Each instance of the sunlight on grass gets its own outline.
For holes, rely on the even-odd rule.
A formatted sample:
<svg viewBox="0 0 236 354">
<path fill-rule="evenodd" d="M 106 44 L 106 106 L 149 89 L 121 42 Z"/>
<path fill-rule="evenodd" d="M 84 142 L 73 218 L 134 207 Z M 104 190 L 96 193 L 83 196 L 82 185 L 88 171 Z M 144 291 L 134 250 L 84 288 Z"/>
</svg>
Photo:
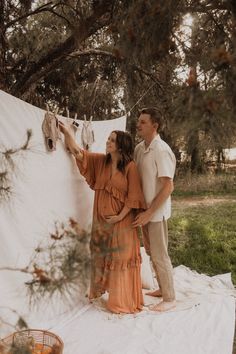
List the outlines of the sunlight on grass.
<svg viewBox="0 0 236 354">
<path fill-rule="evenodd" d="M 181 226 L 183 230 L 187 228 L 185 227 L 187 227 L 189 222 L 188 219 L 184 218 L 180 220 L 179 224 L 180 228 Z"/>
</svg>

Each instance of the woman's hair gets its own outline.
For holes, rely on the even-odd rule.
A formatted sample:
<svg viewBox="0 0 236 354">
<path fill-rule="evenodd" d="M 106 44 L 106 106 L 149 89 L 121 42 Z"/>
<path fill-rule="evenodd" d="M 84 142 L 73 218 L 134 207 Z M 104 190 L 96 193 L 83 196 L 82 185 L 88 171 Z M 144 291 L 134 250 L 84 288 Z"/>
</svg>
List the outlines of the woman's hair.
<svg viewBox="0 0 236 354">
<path fill-rule="evenodd" d="M 117 169 L 123 173 L 124 173 L 126 165 L 131 161 L 133 160 L 134 147 L 133 142 L 131 135 L 127 132 L 121 131 L 119 130 L 115 130 L 111 132 L 116 134 L 116 146 L 121 156 L 121 158 L 118 162 Z M 111 160 L 111 155 L 108 153 L 106 157 L 106 164 L 110 162 Z"/>
<path fill-rule="evenodd" d="M 161 131 L 163 128 L 163 117 L 160 111 L 160 110 L 155 107 L 150 107 L 148 108 L 141 108 L 143 109 L 139 110 L 139 114 L 146 114 L 150 115 L 150 120 L 151 118 L 152 123 L 157 123 L 158 125 L 157 131 Z"/>
</svg>

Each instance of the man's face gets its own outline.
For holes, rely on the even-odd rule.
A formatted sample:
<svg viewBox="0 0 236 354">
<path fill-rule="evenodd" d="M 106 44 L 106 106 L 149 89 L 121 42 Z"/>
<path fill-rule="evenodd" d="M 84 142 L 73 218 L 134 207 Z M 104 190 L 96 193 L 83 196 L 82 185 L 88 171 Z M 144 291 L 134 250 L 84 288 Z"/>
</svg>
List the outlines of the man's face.
<svg viewBox="0 0 236 354">
<path fill-rule="evenodd" d="M 137 132 L 140 137 L 144 139 L 148 138 L 154 136 L 152 135 L 156 132 L 157 124 L 158 123 L 153 123 L 150 118 L 150 115 L 145 113 L 141 113 L 138 119 L 137 124 Z"/>
</svg>

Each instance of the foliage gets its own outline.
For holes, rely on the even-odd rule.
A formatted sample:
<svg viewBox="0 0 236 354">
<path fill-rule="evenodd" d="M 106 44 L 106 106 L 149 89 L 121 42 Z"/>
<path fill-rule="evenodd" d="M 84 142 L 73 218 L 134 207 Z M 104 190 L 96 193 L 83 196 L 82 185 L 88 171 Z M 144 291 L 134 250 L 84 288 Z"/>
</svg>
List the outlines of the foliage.
<svg viewBox="0 0 236 354">
<path fill-rule="evenodd" d="M 22 146 L 15 148 L 3 149 L 0 153 L 0 167 L 1 165 L 0 172 L 0 203 L 9 199 L 12 193 L 12 187 L 11 183 L 12 179 L 12 174 L 13 174 L 16 167 L 14 160 L 15 156 L 30 149 L 29 144 L 32 135 L 32 131 L 31 130 L 27 130 L 27 137 L 25 142 Z"/>
<path fill-rule="evenodd" d="M 169 223 L 170 229 L 170 254 L 174 265 L 183 264 L 198 272 L 210 275 L 215 275 L 221 273 L 231 272 L 234 284 L 236 284 L 236 264 L 235 260 L 236 242 L 236 219 L 231 217 L 236 213 L 236 206 L 235 201 L 228 201 L 215 204 L 208 204 L 207 199 L 199 206 L 190 207 L 187 200 L 185 207 L 183 202 L 181 207 L 176 203 L 172 217 Z"/>
<path fill-rule="evenodd" d="M 18 331 L 28 329 L 28 325 L 27 323 L 20 313 L 19 313 L 15 310 L 11 308 L 3 306 L 0 306 L 1 313 L 0 320 L 0 325 L 1 329 L 6 328 L 16 331 Z M 15 321 L 12 320 L 10 323 L 9 318 L 9 314 L 10 314 L 12 318 L 13 316 L 15 317 Z M 0 353 L 2 354 L 1 349 L 1 345 L 0 346 Z M 0 345 L 1 343 L 1 341 L 0 340 Z"/>
<path fill-rule="evenodd" d="M 30 264 L 27 267 L 27 272 L 34 277 L 26 283 L 28 290 L 31 302 L 37 303 L 41 299 L 50 298 L 55 294 L 68 299 L 67 296 L 71 297 L 75 294 L 85 294 L 88 283 L 90 268 L 89 239 L 89 235 L 87 231 L 81 229 L 78 223 L 71 218 L 68 223 L 55 223 L 55 231 L 50 235 L 51 241 L 44 246 L 40 245 L 35 249 L 35 253 L 32 257 Z"/>
<path fill-rule="evenodd" d="M 0 205 L 5 202 L 8 202 L 12 194 L 14 189 L 12 185 L 12 178 L 15 171 L 17 167 L 15 161 L 15 157 L 30 150 L 30 142 L 32 135 L 32 131 L 27 129 L 27 135 L 26 140 L 20 147 L 12 148 L 7 148 L 9 149 L 3 148 L 0 152 Z M 21 315 L 16 312 L 16 311 L 12 309 L 4 308 L 1 305 L 1 309 L 9 312 L 9 311 L 15 314 L 17 318 L 16 323 L 13 325 L 4 318 L 8 316 L 0 317 L 0 325 L 6 325 L 18 329 L 27 328 L 27 324 Z"/>
</svg>

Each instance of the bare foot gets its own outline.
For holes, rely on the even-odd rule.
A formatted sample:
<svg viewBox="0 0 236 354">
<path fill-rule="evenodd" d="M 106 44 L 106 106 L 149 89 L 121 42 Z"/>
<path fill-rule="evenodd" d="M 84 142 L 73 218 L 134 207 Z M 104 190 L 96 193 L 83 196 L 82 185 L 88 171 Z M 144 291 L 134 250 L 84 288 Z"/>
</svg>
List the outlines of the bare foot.
<svg viewBox="0 0 236 354">
<path fill-rule="evenodd" d="M 149 309 L 152 311 L 163 312 L 168 311 L 175 308 L 176 306 L 176 301 L 174 300 L 175 301 L 165 302 L 167 301 L 162 301 L 159 303 L 155 305 L 150 306 Z"/>
<path fill-rule="evenodd" d="M 162 297 L 162 294 L 160 289 L 150 292 L 145 293 L 145 295 L 156 297 Z"/>
</svg>

